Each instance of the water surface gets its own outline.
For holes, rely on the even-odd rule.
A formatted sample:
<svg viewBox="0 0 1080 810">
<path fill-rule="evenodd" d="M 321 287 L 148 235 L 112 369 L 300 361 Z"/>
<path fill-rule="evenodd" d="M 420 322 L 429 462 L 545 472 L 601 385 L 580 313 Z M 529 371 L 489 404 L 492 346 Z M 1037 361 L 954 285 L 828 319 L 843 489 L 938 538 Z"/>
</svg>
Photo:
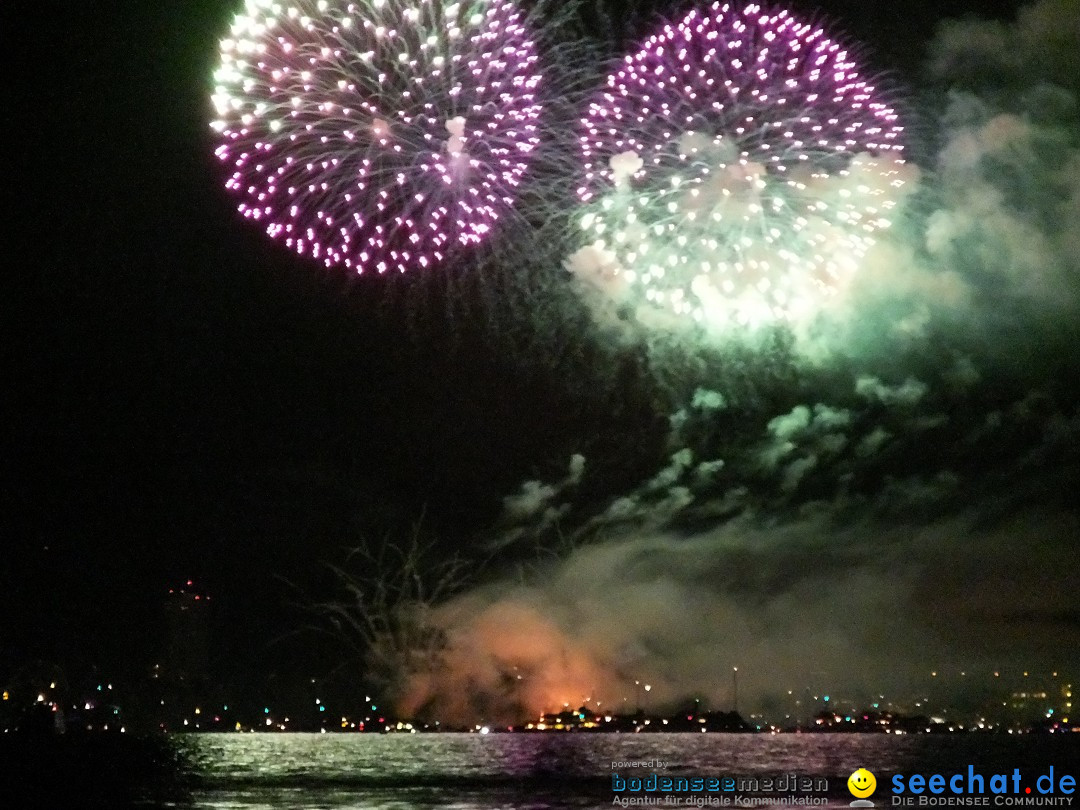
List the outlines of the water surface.
<svg viewBox="0 0 1080 810">
<path fill-rule="evenodd" d="M 701 776 L 794 774 L 828 778 L 828 805 L 847 807 L 852 798 L 846 790 L 846 776 L 861 766 L 878 775 L 877 807 L 889 807 L 887 780 L 892 773 L 965 773 L 969 764 L 984 773 L 1009 773 L 1018 766 L 1032 779 L 1051 764 L 1080 778 L 1080 734 L 1047 736 L 967 735 L 892 736 L 888 735 L 568 734 L 487 734 L 374 735 L 312 734 L 204 734 L 177 738 L 194 774 L 193 806 L 210 810 L 297 810 L 304 808 L 415 810 L 439 807 L 473 810 L 613 807 L 612 763 L 663 761 L 670 764 L 664 774 Z M 654 769 L 631 770 L 620 765 L 616 773 L 644 775 Z"/>
</svg>

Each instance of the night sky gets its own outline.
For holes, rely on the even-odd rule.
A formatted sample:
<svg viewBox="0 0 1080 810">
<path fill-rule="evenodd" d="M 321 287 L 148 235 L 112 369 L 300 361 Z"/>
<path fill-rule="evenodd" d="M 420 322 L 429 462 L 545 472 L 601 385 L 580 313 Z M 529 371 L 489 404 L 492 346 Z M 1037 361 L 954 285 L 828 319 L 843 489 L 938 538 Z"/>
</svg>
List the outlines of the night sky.
<svg viewBox="0 0 1080 810">
<path fill-rule="evenodd" d="M 688 633 L 684 647 L 713 651 L 725 670 L 743 654 L 760 665 L 747 694 L 782 687 L 763 672 L 833 671 L 809 658 L 881 661 L 894 655 L 919 672 L 933 661 L 1018 664 L 1008 649 L 1021 636 L 1035 664 L 1077 668 L 1080 637 L 1074 506 L 1080 438 L 1075 342 L 1080 282 L 1075 261 L 1015 289 L 990 272 L 980 277 L 977 249 L 939 274 L 968 285 L 964 305 L 924 316 L 918 343 L 896 348 L 874 340 L 886 313 L 925 279 L 846 324 L 854 350 L 803 361 L 789 345 L 740 361 L 728 352 L 609 340 L 563 308 L 559 277 L 530 288 L 490 260 L 478 281 L 463 264 L 436 280 L 363 280 L 292 256 L 237 215 L 212 149 L 211 73 L 235 3 L 201 0 L 172 5 L 118 0 L 104 4 L 45 4 L 17 22 L 20 63 L 7 85 L 4 346 L 7 385 L 0 512 L 0 672 L 36 659 L 113 673 L 141 671 L 158 652 L 164 594 L 190 577 L 216 599 L 217 672 L 238 684 L 270 669 L 314 674 L 335 664 L 333 650 L 282 637 L 300 623 L 286 579 L 308 589 L 321 587 L 319 564 L 372 537 L 403 535 L 418 518 L 443 552 L 498 561 L 446 615 L 473 630 L 460 656 L 491 634 L 552 632 L 575 626 L 594 643 L 618 615 L 648 616 L 633 633 L 551 679 L 629 678 L 679 656 L 659 642 L 689 609 L 719 631 Z M 1073 172 L 1055 192 L 1063 201 L 1080 199 L 1075 75 L 1041 121 L 1030 113 L 1021 69 L 996 84 L 960 58 L 946 77 L 940 68 L 947 44 L 931 48 L 940 20 L 971 15 L 1009 25 L 1021 3 L 834 2 L 798 7 L 822 14 L 858 42 L 910 107 L 911 156 L 928 176 L 949 177 L 946 141 L 963 125 L 947 91 L 960 87 L 1058 135 L 1038 143 L 1033 164 L 1019 163 L 1012 210 L 1036 210 L 1042 166 Z M 731 479 L 686 509 L 666 497 L 671 457 L 681 447 L 723 454 Z M 832 644 L 853 604 L 869 616 L 899 615 L 896 637 L 878 634 L 856 651 Z M 515 592 L 512 565 L 562 537 L 582 544 L 527 590 Z M 809 467 L 762 470 L 772 440 L 818 449 Z M 705 687 L 702 661 L 685 660 L 677 671 L 653 672 L 672 695 Z M 918 199 L 912 219 L 961 203 L 947 180 Z M 800 577 L 820 568 L 837 572 L 843 593 L 862 587 L 867 602 L 849 602 Z M 825 451 L 828 414 L 839 410 L 850 453 Z M 727 406 L 690 405 L 696 389 L 720 390 Z M 1077 34 L 1077 4 L 1059 3 L 1065 33 Z M 800 646 L 801 621 L 778 616 L 804 616 L 820 644 Z M 1056 256 L 1080 246 L 1057 224 Z M 962 629 L 939 627 L 933 610 L 953 611 Z M 490 624 L 492 605 L 523 620 Z M 566 472 L 573 454 L 585 457 L 585 477 Z M 595 587 L 594 604 L 570 604 L 582 588 Z M 744 477 L 749 496 L 720 505 Z M 947 295 L 928 283 L 918 294 L 938 302 Z M 561 509 L 558 533 L 539 507 Z M 911 573 L 917 560 L 947 575 Z"/>
</svg>

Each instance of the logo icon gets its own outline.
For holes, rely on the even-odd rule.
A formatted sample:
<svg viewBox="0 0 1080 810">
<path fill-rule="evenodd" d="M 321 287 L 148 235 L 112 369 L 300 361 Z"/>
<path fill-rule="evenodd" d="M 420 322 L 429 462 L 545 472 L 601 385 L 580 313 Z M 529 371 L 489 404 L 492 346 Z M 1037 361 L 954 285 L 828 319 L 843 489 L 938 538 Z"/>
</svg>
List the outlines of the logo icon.
<svg viewBox="0 0 1080 810">
<path fill-rule="evenodd" d="M 859 768 L 848 777 L 848 789 L 856 800 L 851 802 L 850 806 L 859 808 L 874 807 L 874 803 L 867 799 L 876 791 L 876 778 L 871 772 L 864 768 Z"/>
</svg>

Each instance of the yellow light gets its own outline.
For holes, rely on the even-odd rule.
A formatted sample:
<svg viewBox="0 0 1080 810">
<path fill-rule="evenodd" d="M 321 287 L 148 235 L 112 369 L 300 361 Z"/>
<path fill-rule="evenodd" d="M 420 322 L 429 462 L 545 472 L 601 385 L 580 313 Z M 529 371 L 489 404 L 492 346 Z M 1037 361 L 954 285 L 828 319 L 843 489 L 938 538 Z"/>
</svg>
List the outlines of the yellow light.
<svg viewBox="0 0 1080 810">
<path fill-rule="evenodd" d="M 9 692 L 5 690 L 3 693 L 2 697 L 4 701 L 8 701 L 10 698 Z"/>
</svg>

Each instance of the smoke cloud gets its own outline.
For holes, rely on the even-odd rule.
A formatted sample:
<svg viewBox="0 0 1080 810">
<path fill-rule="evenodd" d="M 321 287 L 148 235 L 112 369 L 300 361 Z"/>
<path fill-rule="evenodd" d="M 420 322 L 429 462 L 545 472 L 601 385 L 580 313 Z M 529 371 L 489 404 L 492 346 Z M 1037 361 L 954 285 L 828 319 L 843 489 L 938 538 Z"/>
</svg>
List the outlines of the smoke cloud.
<svg viewBox="0 0 1080 810">
<path fill-rule="evenodd" d="M 1074 561 L 1080 518 L 1069 500 L 1080 482 L 1080 402 L 1076 390 L 1080 290 L 1080 1 L 1044 0 L 1024 9 L 1013 24 L 971 21 L 944 24 L 929 51 L 930 96 L 938 102 L 935 150 L 893 229 L 869 253 L 855 282 L 818 321 L 798 328 L 787 353 L 761 354 L 747 364 L 746 344 L 643 335 L 643 353 L 669 385 L 667 459 L 630 491 L 597 501 L 589 473 L 613 464 L 575 455 L 561 480 L 528 482 L 506 500 L 502 532 L 492 545 L 505 551 L 547 541 L 557 529 L 572 550 L 476 588 L 437 608 L 432 621 L 447 635 L 442 661 L 411 680 L 400 701 L 403 711 L 455 722 L 516 721 L 589 699 L 615 711 L 701 699 L 717 709 L 732 703 L 732 667 L 739 667 L 739 708 L 796 715 L 826 689 L 851 701 L 921 693 L 931 672 L 1080 667 L 1080 576 Z M 602 269 L 605 258 L 588 254 L 574 259 Z M 957 695 L 972 688 L 956 679 Z M 629 465 L 636 448 L 622 448 Z"/>
</svg>

